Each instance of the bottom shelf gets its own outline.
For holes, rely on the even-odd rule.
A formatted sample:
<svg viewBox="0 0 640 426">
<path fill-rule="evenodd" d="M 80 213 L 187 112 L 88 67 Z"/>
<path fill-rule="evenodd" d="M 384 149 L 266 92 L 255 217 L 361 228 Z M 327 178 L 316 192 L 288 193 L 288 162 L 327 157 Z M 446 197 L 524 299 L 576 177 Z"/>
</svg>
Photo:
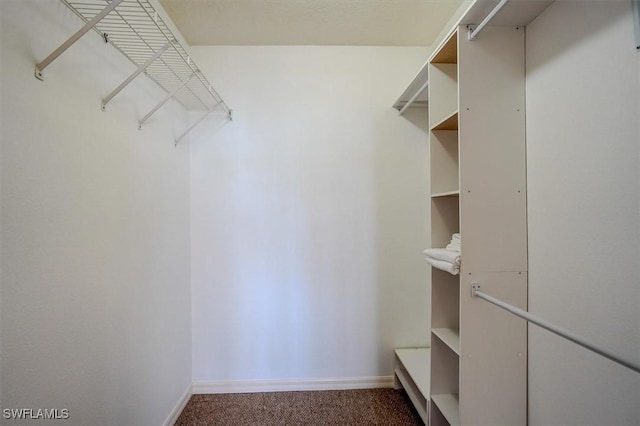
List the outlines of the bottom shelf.
<svg viewBox="0 0 640 426">
<path fill-rule="evenodd" d="M 458 395 L 452 394 L 436 394 L 431 396 L 431 400 L 433 404 L 442 415 L 446 421 L 449 425 L 460 425 L 459 402 Z"/>
<path fill-rule="evenodd" d="M 417 411 L 425 424 L 429 424 L 429 397 L 430 375 L 430 348 L 408 348 L 404 349 L 396 349 L 395 354 L 395 367 L 394 371 L 396 379 L 404 389 L 411 400 Z"/>
</svg>

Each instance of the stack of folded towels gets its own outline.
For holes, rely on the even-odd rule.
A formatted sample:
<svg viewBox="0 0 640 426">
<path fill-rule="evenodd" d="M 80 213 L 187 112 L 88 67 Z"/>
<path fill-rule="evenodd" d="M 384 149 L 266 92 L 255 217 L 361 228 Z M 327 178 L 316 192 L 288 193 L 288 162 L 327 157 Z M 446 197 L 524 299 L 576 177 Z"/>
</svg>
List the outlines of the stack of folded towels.
<svg viewBox="0 0 640 426">
<path fill-rule="evenodd" d="M 426 261 L 434 267 L 452 274 L 455 275 L 459 274 L 461 259 L 461 237 L 459 233 L 453 234 L 450 242 L 444 249 L 438 248 L 434 248 L 425 250 Z"/>
</svg>

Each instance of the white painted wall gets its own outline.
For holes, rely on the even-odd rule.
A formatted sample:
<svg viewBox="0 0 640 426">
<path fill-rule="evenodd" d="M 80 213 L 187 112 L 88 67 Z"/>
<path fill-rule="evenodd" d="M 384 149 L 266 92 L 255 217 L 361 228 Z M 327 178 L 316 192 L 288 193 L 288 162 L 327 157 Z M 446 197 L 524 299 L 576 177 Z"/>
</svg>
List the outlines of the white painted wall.
<svg viewBox="0 0 640 426">
<path fill-rule="evenodd" d="M 162 425 L 191 383 L 188 144 L 174 149 L 173 138 L 187 126 L 187 113 L 175 104 L 158 112 L 140 133 L 136 122 L 165 95 L 142 76 L 116 98 L 106 113 L 99 110 L 100 100 L 131 73 L 133 67 L 92 31 L 47 68 L 44 83 L 33 78 L 34 64 L 46 56 L 83 24 L 58 0 L 1 0 L 0 5 L 1 33 L 1 136 L 2 140 L 1 187 L 2 270 L 1 275 L 1 408 L 68 408 L 71 419 L 54 424 L 85 425 Z"/>
<path fill-rule="evenodd" d="M 527 119 L 530 282 L 530 311 L 640 364 L 640 130 L 638 123 L 640 116 L 640 54 L 635 51 L 630 1 L 611 2 L 556 2 L 527 28 Z M 544 331 L 530 327 L 529 416 L 531 425 L 640 425 L 640 376 Z"/>
<path fill-rule="evenodd" d="M 429 273 L 421 251 L 428 247 L 428 153 L 426 135 L 426 110 L 411 112 L 409 119 L 400 118 L 391 106 L 429 53 L 423 48 L 327 47 L 199 47 L 192 50 L 198 64 L 216 82 L 237 113 L 231 123 L 211 121 L 193 132 L 191 150 L 193 380 L 204 387 L 209 381 L 374 377 L 392 375 L 392 348 L 427 344 L 429 337 Z"/>
</svg>

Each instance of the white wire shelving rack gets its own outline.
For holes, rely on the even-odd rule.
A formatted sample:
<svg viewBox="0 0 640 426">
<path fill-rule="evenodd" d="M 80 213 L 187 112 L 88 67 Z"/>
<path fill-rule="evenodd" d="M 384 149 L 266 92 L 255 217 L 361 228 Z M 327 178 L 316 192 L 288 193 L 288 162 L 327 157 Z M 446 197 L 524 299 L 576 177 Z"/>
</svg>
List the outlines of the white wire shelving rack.
<svg viewBox="0 0 640 426">
<path fill-rule="evenodd" d="M 203 115 L 175 140 L 176 144 L 211 113 L 216 110 L 223 111 L 231 121 L 232 111 L 216 91 L 191 58 L 186 49 L 173 32 L 171 27 L 154 6 L 154 0 L 59 0 L 85 22 L 85 25 L 46 58 L 36 65 L 35 77 L 44 80 L 44 69 L 85 34 L 91 30 L 95 31 L 108 43 L 120 52 L 136 67 L 136 71 L 127 78 L 102 100 L 101 106 L 104 111 L 108 103 L 122 90 L 139 75 L 143 73 L 160 87 L 166 94 L 165 98 L 139 120 L 139 129 L 158 110 L 172 98 L 189 111 L 203 111 Z"/>
</svg>

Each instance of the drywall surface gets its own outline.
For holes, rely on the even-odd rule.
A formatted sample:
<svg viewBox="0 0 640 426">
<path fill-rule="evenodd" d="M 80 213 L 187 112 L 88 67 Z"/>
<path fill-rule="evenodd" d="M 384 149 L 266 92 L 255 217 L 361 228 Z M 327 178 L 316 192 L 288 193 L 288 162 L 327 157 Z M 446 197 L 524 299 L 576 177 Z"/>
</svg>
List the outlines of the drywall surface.
<svg viewBox="0 0 640 426">
<path fill-rule="evenodd" d="M 530 281 L 529 310 L 598 344 L 636 363 L 640 363 L 640 182 L 639 166 L 640 66 L 635 46 L 630 2 L 556 2 L 527 28 L 527 118 Z M 530 425 L 640 425 L 640 375 L 531 325 L 529 352 Z"/>
<path fill-rule="evenodd" d="M 422 253 L 428 243 L 428 153 L 425 109 L 411 111 L 405 119 L 390 107 L 428 56 L 425 48 L 313 47 L 194 47 L 193 56 L 235 109 L 233 122 L 210 120 L 194 131 L 191 141 L 191 176 L 193 375 L 196 386 L 213 381 L 349 378 L 391 376 L 393 347 L 429 344 L 429 272 Z"/>
<path fill-rule="evenodd" d="M 4 0 L 0 2 L 2 71 L 0 83 L 2 156 L 1 374 L 2 418 L 6 409 L 32 409 L 35 417 L 38 409 L 68 410 L 68 420 L 2 420 L 3 424 L 125 425 L 159 425 L 165 421 L 191 383 L 188 145 L 174 148 L 173 138 L 187 126 L 187 112 L 172 103 L 152 117 L 142 131 L 137 131 L 137 123 L 165 94 L 142 75 L 113 100 L 106 113 L 100 110 L 100 100 L 129 75 L 135 68 L 92 31 L 45 69 L 45 82 L 33 78 L 34 66 L 84 24 L 58 0 Z"/>
</svg>

